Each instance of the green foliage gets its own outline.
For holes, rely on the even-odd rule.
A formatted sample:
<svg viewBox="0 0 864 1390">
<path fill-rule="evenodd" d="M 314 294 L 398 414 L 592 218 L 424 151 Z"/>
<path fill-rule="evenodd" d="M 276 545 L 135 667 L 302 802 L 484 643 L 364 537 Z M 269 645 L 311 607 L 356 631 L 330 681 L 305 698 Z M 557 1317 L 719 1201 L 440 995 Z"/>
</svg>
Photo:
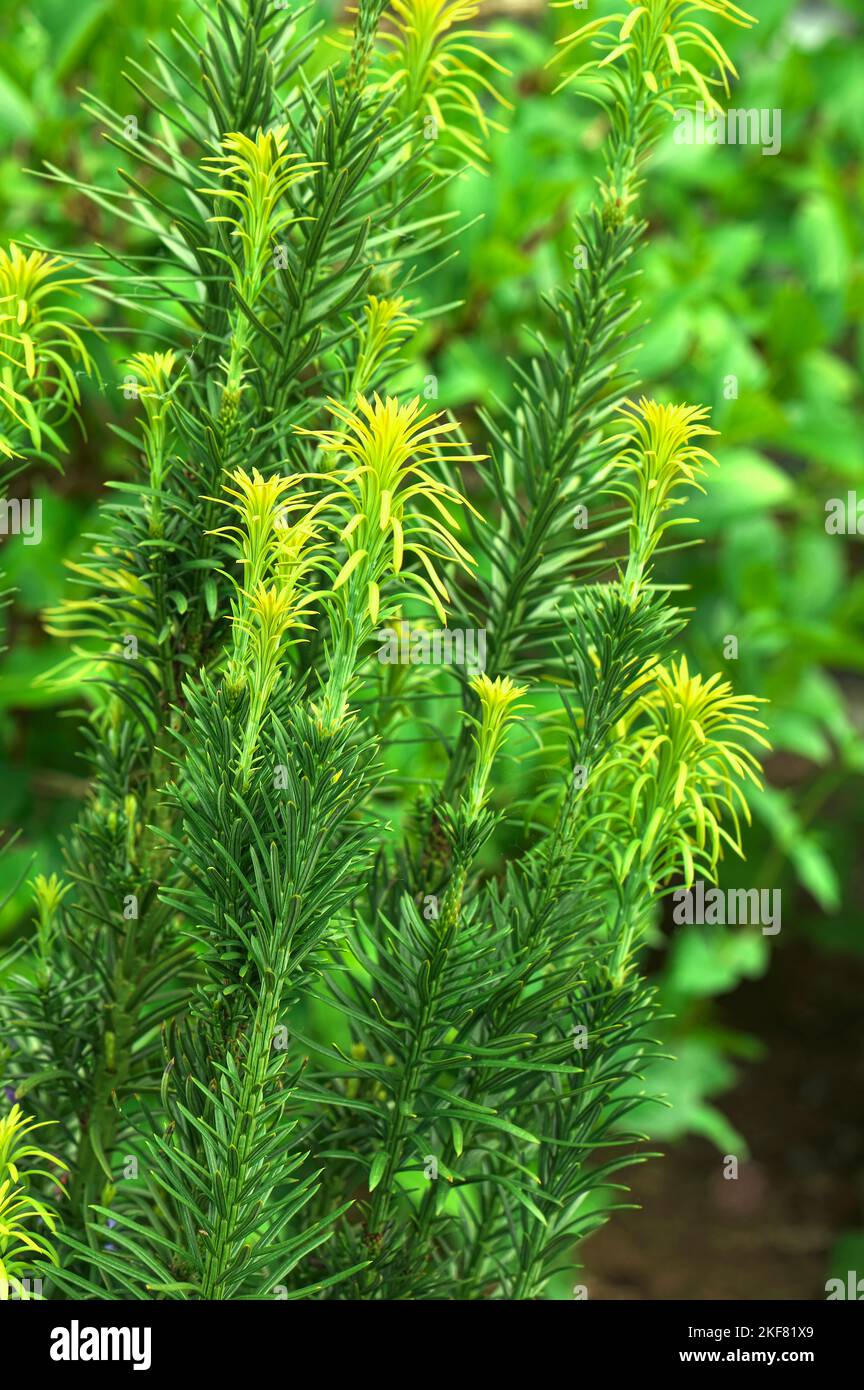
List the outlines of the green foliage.
<svg viewBox="0 0 864 1390">
<path fill-rule="evenodd" d="M 601 103 L 597 126 L 569 91 L 519 110 L 509 147 L 490 113 L 508 104 L 489 84 L 489 33 L 473 34 L 474 5 L 360 0 L 351 34 L 330 46 L 313 11 L 248 0 L 192 12 L 129 69 L 136 114 L 105 84 L 86 103 L 122 167 L 48 165 L 50 197 L 84 199 L 109 226 L 75 253 L 93 322 L 136 337 L 125 364 L 101 359 L 131 405 L 114 426 L 118 477 L 73 560 L 71 593 L 51 603 L 46 628 L 56 641 L 51 699 L 85 699 L 89 793 L 64 840 L 65 874 L 35 880 L 36 934 L 16 947 L 3 1004 L 9 1084 L 52 1122 L 70 1175 L 56 1293 L 97 1298 L 536 1298 L 622 1198 L 618 1171 L 637 1160 L 659 1089 L 678 1091 L 680 1112 L 721 1143 L 730 1135 L 702 1100 L 729 1079 L 710 1042 L 693 1039 L 678 1065 L 659 1055 L 656 990 L 644 980 L 644 952 L 671 884 L 715 877 L 724 851 L 741 853 L 746 787 L 791 848 L 795 813 L 760 790 L 757 703 L 673 654 L 687 615 L 675 606 L 681 508 L 707 482 L 706 532 L 740 503 L 707 478 L 706 411 L 633 395 L 676 357 L 676 311 L 651 281 L 652 325 L 636 295 L 636 272 L 684 256 L 677 228 L 648 237 L 670 105 L 722 88 L 732 64 L 710 39 L 685 74 L 678 3 L 652 0 L 573 75 Z M 572 227 L 533 238 L 520 189 L 519 121 L 574 123 L 592 131 L 600 185 L 593 202 L 579 190 Z M 57 314 L 41 379 L 16 311 L 15 384 L 30 458 L 77 407 L 75 368 L 97 353 Z M 465 427 L 420 403 L 448 390 L 450 330 L 473 362 L 484 363 L 483 334 L 511 341 L 510 380 L 497 362 Z M 383 661 L 381 639 L 432 641 L 432 620 L 484 634 L 486 673 Z M 676 949 L 660 995 L 686 1002 L 763 966 L 741 945 L 726 960 Z M 449 243 L 505 288 L 471 326 Z M 785 474 L 737 454 L 759 488 L 756 526 L 789 498 Z M 471 218 L 493 189 L 516 224 L 493 256 Z M 526 34 L 496 44 L 526 71 L 553 51 Z M 570 170 L 537 198 L 548 214 L 572 195 Z M 815 841 L 804 874 L 828 898 L 832 889 Z M 718 233 L 746 268 L 754 252 L 733 223 Z M 831 215 L 818 199 L 802 234 L 823 236 Z M 709 23 L 741 13 L 721 2 L 701 6 Z"/>
<path fill-rule="evenodd" d="M 0 1121 L 0 1301 L 26 1294 L 26 1281 L 35 1262 L 57 1264 L 57 1255 L 51 1238 L 57 1231 L 56 1213 L 52 1203 L 38 1199 L 33 1190 L 38 1179 L 57 1180 L 49 1171 L 36 1165 L 43 1163 L 64 1169 L 63 1163 L 33 1143 L 29 1136 L 44 1126 L 29 1120 L 16 1103 Z"/>
</svg>

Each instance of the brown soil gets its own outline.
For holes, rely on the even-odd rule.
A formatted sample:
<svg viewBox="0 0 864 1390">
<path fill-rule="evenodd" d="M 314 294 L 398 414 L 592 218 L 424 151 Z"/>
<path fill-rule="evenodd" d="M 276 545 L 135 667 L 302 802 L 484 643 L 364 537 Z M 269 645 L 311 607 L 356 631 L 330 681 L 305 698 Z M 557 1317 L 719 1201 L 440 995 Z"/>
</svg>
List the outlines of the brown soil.
<svg viewBox="0 0 864 1390">
<path fill-rule="evenodd" d="M 748 1141 L 752 1157 L 740 1163 L 737 1181 L 723 1179 L 723 1157 L 708 1142 L 692 1138 L 669 1148 L 666 1157 L 633 1169 L 629 1184 L 643 1211 L 619 1213 L 583 1249 L 584 1279 L 592 1299 L 824 1299 L 830 1249 L 844 1230 L 864 1227 L 864 1046 L 860 1024 L 864 982 L 864 959 L 815 952 L 801 942 L 793 942 L 777 952 L 767 977 L 744 985 L 718 1003 L 722 1024 L 758 1036 L 766 1046 L 761 1060 L 741 1065 L 738 1086 L 717 1102 Z"/>
</svg>

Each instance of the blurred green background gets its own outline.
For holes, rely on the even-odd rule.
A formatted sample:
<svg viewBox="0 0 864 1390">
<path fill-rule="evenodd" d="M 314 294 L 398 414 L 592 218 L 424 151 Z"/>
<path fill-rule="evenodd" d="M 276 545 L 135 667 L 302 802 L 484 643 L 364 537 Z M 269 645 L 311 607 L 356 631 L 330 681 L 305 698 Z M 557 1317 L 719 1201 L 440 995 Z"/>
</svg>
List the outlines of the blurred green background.
<svg viewBox="0 0 864 1390">
<path fill-rule="evenodd" d="M 767 697 L 772 752 L 765 792 L 755 796 L 747 865 L 728 868 L 727 883 L 783 889 L 783 931 L 772 939 L 751 928 L 660 932 L 650 962 L 672 1015 L 665 1038 L 676 1058 L 650 1078 L 674 1103 L 669 1111 L 645 1110 L 644 1123 L 669 1151 L 666 1161 L 640 1170 L 636 1185 L 648 1225 L 612 1223 L 586 1253 L 592 1291 L 615 1297 L 718 1296 L 818 1297 L 832 1266 L 864 1269 L 864 1139 L 856 1095 L 864 1078 L 859 1002 L 864 984 L 864 931 L 860 922 L 864 689 L 864 577 L 860 537 L 826 534 L 825 502 L 864 489 L 862 402 L 864 63 L 860 1 L 759 0 L 757 28 L 722 34 L 741 75 L 732 104 L 782 112 L 782 149 L 769 158 L 758 147 L 676 146 L 671 129 L 648 167 L 643 200 L 651 231 L 640 261 L 645 325 L 633 362 L 648 394 L 711 405 L 720 467 L 697 508 L 704 544 L 663 560 L 663 578 L 690 585 L 689 656 L 704 673 L 722 669 L 737 687 Z M 551 329 L 538 301 L 572 272 L 572 212 L 587 207 L 600 164 L 603 117 L 569 92 L 552 97 L 559 69 L 546 67 L 556 39 L 586 18 L 579 10 L 526 0 L 492 0 L 483 20 L 507 36 L 496 51 L 510 66 L 508 130 L 490 140 L 490 177 L 472 174 L 443 190 L 440 201 L 470 223 L 434 284 L 436 301 L 459 306 L 425 325 L 414 371 L 438 375 L 440 403 L 472 424 L 476 405 L 511 394 L 507 355 L 526 352 L 532 331 Z M 102 301 L 97 307 L 106 338 L 96 349 L 102 381 L 86 385 L 83 441 L 71 436 L 64 470 L 18 480 L 19 490 L 43 499 L 43 539 L 37 553 L 14 538 L 2 540 L 0 567 L 17 594 L 5 613 L 0 688 L 0 821 L 20 837 L 0 861 L 0 934 L 23 929 L 30 867 L 59 868 L 58 837 L 84 795 L 75 704 L 35 681 L 64 654 L 43 631 L 39 613 L 65 590 L 64 564 L 85 550 L 105 480 L 124 473 L 123 450 L 110 429 L 125 418 L 119 361 L 150 341 L 147 326 Z M 95 118 L 82 109 L 79 88 L 95 93 L 122 114 L 142 114 L 141 98 L 122 77 L 175 22 L 180 1 L 33 0 L 0 18 L 0 209 L 5 237 L 87 252 L 99 241 L 122 247 L 126 230 L 77 193 L 25 173 L 52 162 L 79 180 L 112 181 L 114 160 Z M 723 1182 L 722 1158 L 740 1158 L 739 1182 Z"/>
</svg>

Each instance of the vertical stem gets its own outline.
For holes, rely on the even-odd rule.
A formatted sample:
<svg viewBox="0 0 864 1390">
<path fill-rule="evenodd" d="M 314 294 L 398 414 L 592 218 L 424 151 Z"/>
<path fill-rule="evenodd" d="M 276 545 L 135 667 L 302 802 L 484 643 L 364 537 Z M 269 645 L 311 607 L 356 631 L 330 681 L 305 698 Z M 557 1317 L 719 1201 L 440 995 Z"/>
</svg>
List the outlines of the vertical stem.
<svg viewBox="0 0 864 1390">
<path fill-rule="evenodd" d="M 422 1078 L 424 1057 L 428 1048 L 430 1029 L 441 988 L 442 968 L 460 920 L 461 905 L 468 871 L 467 862 L 457 863 L 443 903 L 438 932 L 431 957 L 425 963 L 426 984 L 423 983 L 424 968 L 420 968 L 419 987 L 425 998 L 415 1025 L 410 1050 L 404 1066 L 384 1142 L 387 1154 L 386 1165 L 380 1182 L 372 1195 L 368 1221 L 370 1232 L 384 1236 L 394 1201 L 394 1181 L 404 1161 L 406 1120 L 411 1116 L 414 1101 Z M 374 1266 L 362 1277 L 366 1289 L 374 1287 L 377 1276 Z"/>
<path fill-rule="evenodd" d="M 226 1185 L 224 1214 L 220 1215 L 207 1239 L 207 1254 L 202 1281 L 202 1298 L 211 1300 L 222 1298 L 222 1285 L 236 1254 L 231 1243 L 231 1235 L 237 1208 L 246 1180 L 250 1152 L 257 1140 L 257 1119 L 262 1106 L 272 1043 L 279 1017 L 280 1005 L 288 969 L 288 953 L 284 950 L 259 997 L 249 1037 L 249 1052 L 245 1061 L 243 1080 L 236 1108 L 229 1145 L 237 1154 L 236 1171 Z"/>
</svg>

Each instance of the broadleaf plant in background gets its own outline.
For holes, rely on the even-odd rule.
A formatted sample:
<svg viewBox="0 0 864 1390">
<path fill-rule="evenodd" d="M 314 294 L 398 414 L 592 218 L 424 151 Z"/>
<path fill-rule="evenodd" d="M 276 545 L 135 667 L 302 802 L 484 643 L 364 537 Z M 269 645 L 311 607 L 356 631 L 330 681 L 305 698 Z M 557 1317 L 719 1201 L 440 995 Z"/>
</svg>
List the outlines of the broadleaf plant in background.
<svg viewBox="0 0 864 1390">
<path fill-rule="evenodd" d="M 639 319 L 634 260 L 647 231 L 638 204 L 653 145 L 675 102 L 724 94 L 732 68 L 713 26 L 751 21 L 732 4 L 655 0 L 582 27 L 562 46 L 565 82 L 598 102 L 605 117 L 605 173 L 591 206 L 577 214 L 572 280 L 536 306 L 535 353 L 514 362 L 515 406 L 492 403 L 465 429 L 435 398 L 434 381 L 405 391 L 418 324 L 441 313 L 435 279 L 459 234 L 435 196 L 467 164 L 492 168 L 483 144 L 507 81 L 476 7 L 435 0 L 359 0 L 350 37 L 327 47 L 312 10 L 249 0 L 179 27 L 131 81 L 143 104 L 140 122 L 89 100 L 123 162 L 118 186 L 86 187 L 56 164 L 50 180 L 83 193 L 129 227 L 133 249 L 82 248 L 77 259 L 89 293 L 156 319 L 153 342 L 121 368 L 139 423 L 121 435 L 136 475 L 116 482 L 65 599 L 45 621 L 68 646 L 54 688 L 89 692 L 90 796 L 65 846 L 65 876 L 34 879 L 36 936 L 19 944 L 3 1003 L 4 1081 L 50 1131 L 67 1176 L 55 1244 L 32 1257 L 55 1296 L 99 1298 L 539 1298 L 557 1271 L 576 1268 L 578 1243 L 623 1202 L 619 1171 L 646 1156 L 628 1117 L 644 1104 L 655 1004 L 641 968 L 645 937 L 671 884 L 713 878 L 724 850 L 741 854 L 747 783 L 758 782 L 759 702 L 691 672 L 673 645 L 686 621 L 661 573 L 692 492 L 710 484 L 707 411 L 643 398 L 628 363 Z M 3 404 L 35 449 L 39 403 L 73 414 L 73 362 L 88 365 L 85 337 L 58 312 L 47 336 L 27 335 Z M 401 777 L 392 755 L 407 728 L 431 751 L 432 775 Z M 528 795 L 506 796 L 512 758 L 528 766 Z M 49 363 L 40 386 L 32 358 L 40 343 Z M 545 345 L 544 322 L 562 339 L 563 352 Z"/>
</svg>

